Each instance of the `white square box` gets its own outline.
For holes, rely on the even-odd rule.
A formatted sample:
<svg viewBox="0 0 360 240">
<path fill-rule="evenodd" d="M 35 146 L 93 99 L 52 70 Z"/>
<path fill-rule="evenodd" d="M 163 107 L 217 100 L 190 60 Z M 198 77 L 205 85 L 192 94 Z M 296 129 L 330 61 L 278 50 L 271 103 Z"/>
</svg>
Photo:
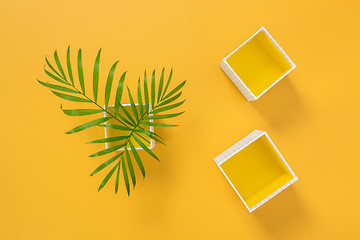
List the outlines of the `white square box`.
<svg viewBox="0 0 360 240">
<path fill-rule="evenodd" d="M 265 28 L 263 27 L 253 35 L 225 58 L 221 61 L 220 66 L 246 98 L 249 101 L 253 101 L 259 98 L 272 87 L 294 69 L 296 66 Z"/>
<path fill-rule="evenodd" d="M 269 137 L 267 133 L 259 130 L 255 130 L 244 138 L 219 155 L 214 160 L 232 187 L 250 212 L 252 212 L 293 183 L 298 179 L 290 167 Z"/>
<path fill-rule="evenodd" d="M 154 148 L 155 144 L 155 142 L 151 137 L 150 139 L 150 146 L 147 148 L 151 149 Z M 105 129 L 105 138 L 109 137 L 108 136 L 108 130 L 105 126 L 104 131 Z M 154 127 L 152 126 L 150 126 L 150 132 L 154 132 Z M 122 104 L 122 106 L 126 107 L 131 106 L 131 104 Z M 109 143 L 106 142 L 105 145 L 106 149 L 110 148 L 109 147 Z M 135 147 L 136 150 L 144 149 L 142 147 Z M 126 150 L 123 148 L 121 148 L 116 151 L 121 151 Z M 108 105 L 108 108 L 116 106 L 114 105 Z M 104 117 L 107 117 L 107 115 L 105 111 L 104 113 Z M 128 150 L 131 150 L 131 148 L 129 147 L 125 148 Z M 149 122 L 153 122 L 153 119 L 150 119 Z M 134 104 L 137 106 L 140 104 L 136 103 Z M 145 106 L 145 103 L 143 103 L 143 106 Z M 132 111 L 128 112 L 132 115 L 131 113 Z M 151 116 L 152 116 L 152 114 L 148 115 Z M 104 123 L 107 124 L 107 122 Z M 132 117 L 134 117 L 133 115 Z M 117 131 L 116 129 L 115 131 Z M 120 109 L 119 110 L 120 112 Z"/>
</svg>

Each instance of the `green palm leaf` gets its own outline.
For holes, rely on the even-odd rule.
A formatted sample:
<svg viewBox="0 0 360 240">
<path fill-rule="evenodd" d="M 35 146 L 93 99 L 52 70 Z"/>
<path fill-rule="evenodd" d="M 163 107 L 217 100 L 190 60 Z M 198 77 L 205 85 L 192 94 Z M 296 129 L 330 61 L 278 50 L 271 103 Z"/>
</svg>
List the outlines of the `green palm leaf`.
<svg viewBox="0 0 360 240">
<path fill-rule="evenodd" d="M 118 117 L 123 121 L 130 126 L 133 126 L 131 127 L 135 126 L 135 123 L 133 122 L 131 122 L 121 115 L 119 114 L 116 116 Z M 122 105 L 120 105 L 122 109 L 123 109 Z M 124 108 L 127 113 L 128 113 L 125 108 Z"/>
<path fill-rule="evenodd" d="M 109 72 L 105 89 L 105 111 L 108 107 L 108 105 L 110 97 L 111 90 L 114 74 L 116 67 L 118 63 L 118 61 L 116 61 L 112 66 Z"/>
<path fill-rule="evenodd" d="M 164 119 L 176 117 L 184 113 L 184 110 L 183 112 L 171 114 L 157 115 L 149 116 L 145 118 L 147 119 Z"/>
<path fill-rule="evenodd" d="M 151 87 L 151 107 L 154 108 L 155 100 L 155 69 L 152 74 Z"/>
<path fill-rule="evenodd" d="M 159 103 L 159 102 L 161 98 L 162 91 L 164 82 L 164 74 L 165 68 L 163 68 L 162 71 L 159 84 L 158 93 L 157 103 Z"/>
<path fill-rule="evenodd" d="M 132 129 L 128 127 L 115 124 L 101 124 L 103 125 L 98 125 L 102 127 L 109 128 L 119 130 L 128 131 L 132 131 Z"/>
<path fill-rule="evenodd" d="M 98 52 L 95 62 L 94 66 L 93 75 L 93 89 L 94 101 L 97 102 L 98 91 L 99 75 L 99 70 L 100 60 L 101 48 Z"/>
<path fill-rule="evenodd" d="M 69 101 L 80 102 L 91 102 L 90 100 L 74 96 L 70 95 L 57 92 L 51 90 L 55 95 L 59 97 Z"/>
<path fill-rule="evenodd" d="M 81 49 L 78 50 L 77 65 L 78 71 L 78 75 L 80 86 L 82 90 L 82 93 L 86 94 L 85 93 L 85 87 L 84 78 L 82 62 L 82 53 Z"/>
<path fill-rule="evenodd" d="M 163 92 L 161 96 L 161 100 L 163 100 L 163 98 L 166 93 L 171 81 L 173 72 L 173 69 L 171 69 L 171 71 L 169 75 L 169 77 L 167 81 L 167 83 Z"/>
<path fill-rule="evenodd" d="M 58 71 L 56 71 L 54 67 L 52 65 L 48 60 L 46 56 L 45 59 L 48 66 L 58 77 L 63 78 Z"/>
<path fill-rule="evenodd" d="M 54 58 L 58 68 L 63 78 L 66 80 L 66 76 L 64 72 L 58 56 L 57 51 L 55 51 L 54 54 Z"/>
<path fill-rule="evenodd" d="M 73 77 L 71 64 L 70 53 L 70 46 L 68 46 L 67 53 L 67 68 L 69 77 L 72 84 L 72 86 L 74 86 L 74 82 Z"/>
<path fill-rule="evenodd" d="M 88 142 L 86 143 L 105 143 L 118 141 L 123 140 L 127 138 L 127 136 L 114 136 L 116 137 L 112 137 L 100 139 Z"/>
<path fill-rule="evenodd" d="M 129 88 L 127 88 L 129 97 L 130 103 L 132 110 L 133 113 L 137 121 L 135 122 L 138 122 L 140 120 L 139 117 L 134 101 Z"/>
<path fill-rule="evenodd" d="M 132 163 L 129 153 L 127 149 L 125 149 L 125 152 L 128 166 L 129 170 L 133 185 L 134 188 L 136 184 L 136 178 Z"/>
<path fill-rule="evenodd" d="M 102 164 L 92 172 L 90 176 L 93 176 L 94 175 L 112 163 L 120 157 L 123 153 L 119 153 Z"/>
<path fill-rule="evenodd" d="M 121 77 L 118 83 L 116 94 L 115 100 L 115 104 L 114 108 L 115 112 L 115 117 L 117 116 L 119 109 L 120 103 L 121 105 L 121 100 L 122 96 L 124 83 L 126 74 L 126 72 L 124 72 Z"/>
<path fill-rule="evenodd" d="M 178 125 L 174 125 L 161 123 L 151 122 L 142 122 L 143 125 L 151 126 L 160 127 L 171 127 L 180 126 Z"/>
<path fill-rule="evenodd" d="M 149 96 L 147 82 L 146 72 L 145 70 L 144 77 L 144 99 L 146 108 L 146 112 L 149 112 L 150 111 Z"/>
<path fill-rule="evenodd" d="M 101 118 L 98 119 L 94 120 L 93 120 L 84 124 L 78 126 L 72 129 L 67 132 L 66 133 L 66 134 L 70 134 L 74 133 L 90 128 L 98 125 L 112 118 L 113 117 L 105 117 Z"/>
<path fill-rule="evenodd" d="M 123 156 L 121 160 L 122 164 L 123 174 L 124 182 L 126 186 L 128 197 L 130 194 L 130 188 L 129 183 L 128 176 L 126 168 L 124 158 L 123 160 Z"/>
<path fill-rule="evenodd" d="M 62 110 L 66 115 L 71 116 L 83 116 L 95 114 L 103 112 L 103 110 L 99 109 L 67 109 L 69 110 L 62 109 L 62 105 L 61 108 Z"/>
<path fill-rule="evenodd" d="M 168 127 L 177 126 L 165 123 L 151 122 L 149 120 L 167 119 L 179 116 L 185 112 L 156 115 L 155 114 L 174 109 L 182 105 L 185 100 L 180 102 L 174 103 L 182 94 L 181 90 L 187 81 L 182 82 L 168 93 L 173 73 L 172 68 L 165 85 L 165 68 L 162 69 L 161 75 L 157 86 L 156 87 L 155 70 L 152 73 L 151 81 L 149 87 L 145 70 L 144 74 L 143 93 L 140 77 L 137 84 L 137 93 L 134 100 L 131 91 L 128 87 L 127 90 L 131 108 L 130 112 L 121 102 L 123 93 L 126 71 L 122 74 L 117 85 L 116 94 L 114 100 L 114 106 L 115 114 L 108 110 L 112 85 L 117 62 L 112 65 L 108 74 L 105 89 L 105 102 L 103 108 L 97 103 L 98 97 L 100 75 L 99 72 L 100 66 L 101 48 L 98 52 L 94 64 L 92 78 L 92 85 L 93 99 L 85 94 L 85 82 L 82 57 L 82 50 L 79 49 L 77 55 L 77 77 L 73 73 L 70 52 L 70 46 L 68 46 L 66 54 L 65 66 L 61 63 L 57 50 L 54 53 L 54 59 L 56 66 L 51 64 L 45 56 L 46 65 L 51 71 L 44 68 L 45 74 L 62 85 L 39 81 L 38 82 L 42 85 L 48 88 L 57 96 L 65 100 L 76 102 L 82 102 L 94 104 L 95 108 L 73 109 L 65 109 L 61 108 L 64 113 L 69 116 L 87 116 L 104 112 L 104 117 L 98 118 L 80 125 L 67 132 L 69 134 L 79 132 L 83 130 L 97 126 L 110 129 L 118 130 L 118 135 L 95 140 L 87 143 L 103 143 L 118 142 L 117 145 L 99 151 L 89 156 L 92 157 L 102 156 L 107 154 L 114 153 L 114 156 L 104 162 L 91 173 L 91 177 L 115 162 L 116 163 L 107 174 L 99 186 L 99 192 L 108 182 L 116 170 L 115 191 L 117 194 L 119 188 L 120 168 L 122 168 L 122 173 L 128 196 L 130 193 L 129 173 L 134 187 L 136 184 L 136 177 L 131 156 L 132 154 L 141 172 L 143 177 L 145 177 L 145 168 L 138 152 L 134 145 L 135 142 L 146 152 L 152 157 L 159 161 L 158 157 L 154 153 L 146 144 L 151 142 L 146 136 L 159 143 L 165 144 L 162 138 L 157 134 L 148 130 L 148 126 L 163 127 Z M 76 78 L 80 85 L 79 90 L 74 85 Z M 105 123 L 111 119 L 111 124 Z M 68 75 L 70 81 L 66 80 Z M 66 66 L 65 72 L 63 67 Z"/>
<path fill-rule="evenodd" d="M 141 89 L 140 78 L 139 76 L 137 90 L 138 100 L 139 112 L 141 117 L 142 117 L 144 112 L 143 111 L 143 107 L 142 98 Z"/>
<path fill-rule="evenodd" d="M 184 99 L 183 101 L 178 103 L 174 104 L 164 107 L 154 110 L 152 113 L 155 113 L 153 114 L 157 113 L 170 110 L 180 106 L 186 101 Z"/>
<path fill-rule="evenodd" d="M 100 186 L 99 187 L 98 191 L 100 191 L 106 184 L 109 180 L 113 174 L 114 172 L 117 168 L 120 163 L 119 161 L 111 170 L 106 176 L 103 180 Z"/>
<path fill-rule="evenodd" d="M 158 157 L 146 146 L 143 142 L 134 135 L 132 136 L 139 145 L 150 155 L 154 158 L 159 161 Z"/>
<path fill-rule="evenodd" d="M 182 94 L 182 92 L 179 93 L 172 97 L 166 100 L 161 102 L 161 103 L 156 106 L 156 108 L 158 108 L 169 104 L 173 102 L 179 98 Z"/>
<path fill-rule="evenodd" d="M 132 140 L 129 140 L 129 144 L 133 155 L 140 169 L 143 176 L 144 179 L 145 177 L 145 170 L 142 162 L 132 142 L 130 141 Z"/>
<path fill-rule="evenodd" d="M 56 76 L 51 73 L 44 68 L 45 73 L 50 77 L 59 82 L 62 83 L 69 85 L 70 85 L 70 84 L 63 80 L 63 79 Z"/>
<path fill-rule="evenodd" d="M 184 81 L 175 88 L 168 94 L 162 99 L 165 100 L 170 97 L 182 88 L 186 83 L 186 81 Z"/>
<path fill-rule="evenodd" d="M 38 80 L 38 82 L 44 86 L 45 86 L 52 89 L 60 91 L 72 93 L 77 93 L 75 94 L 79 93 L 75 90 L 62 86 L 52 84 L 43 82 Z"/>
<path fill-rule="evenodd" d="M 104 150 L 102 150 L 89 156 L 90 157 L 96 157 L 104 155 L 118 150 L 126 146 L 126 144 L 122 144 L 118 145 L 108 148 Z"/>
<path fill-rule="evenodd" d="M 122 110 L 130 121 L 133 123 L 131 124 L 135 126 L 136 122 L 135 121 L 126 109 L 127 108 L 123 107 L 120 103 L 120 106 Z"/>
<path fill-rule="evenodd" d="M 144 141 L 150 144 L 150 141 L 148 140 L 136 131 L 134 131 L 134 135 L 135 134 L 139 137 Z"/>
<path fill-rule="evenodd" d="M 143 129 L 138 129 L 140 130 L 136 130 L 135 132 L 139 132 L 145 134 L 155 141 L 160 143 L 164 145 L 167 145 L 161 140 L 160 139 L 161 137 L 159 136 L 158 138 L 156 135 L 155 136 L 153 132 L 147 131 Z"/>
<path fill-rule="evenodd" d="M 120 167 L 120 164 L 118 164 L 117 173 L 115 184 L 115 193 L 119 192 L 118 191 L 119 183 Z"/>
</svg>

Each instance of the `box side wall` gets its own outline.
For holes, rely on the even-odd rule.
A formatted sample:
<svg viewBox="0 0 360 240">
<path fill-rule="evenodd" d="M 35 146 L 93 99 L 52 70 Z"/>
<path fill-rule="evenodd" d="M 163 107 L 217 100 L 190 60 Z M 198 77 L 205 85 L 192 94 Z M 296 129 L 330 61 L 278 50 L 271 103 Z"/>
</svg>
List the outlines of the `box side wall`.
<svg viewBox="0 0 360 240">
<path fill-rule="evenodd" d="M 272 141 L 267 133 L 265 131 L 265 135 L 270 143 L 286 166 L 293 177 L 292 180 L 291 180 L 275 191 L 263 200 L 254 206 L 255 207 L 250 208 L 250 212 L 254 211 L 255 210 L 265 203 L 278 194 L 285 189 L 298 180 L 298 178 L 292 170 L 284 158 L 275 145 Z"/>
<path fill-rule="evenodd" d="M 257 99 L 256 98 L 254 95 L 247 87 L 237 75 L 226 61 L 227 60 L 223 59 L 219 66 L 232 81 L 235 85 L 242 93 L 248 101 L 252 101 Z"/>
<path fill-rule="evenodd" d="M 255 130 L 249 134 L 238 142 L 233 145 L 222 153 L 213 159 L 218 165 L 220 165 L 228 159 L 247 146 L 260 137 L 265 133 L 264 131 L 256 130 Z"/>
</svg>

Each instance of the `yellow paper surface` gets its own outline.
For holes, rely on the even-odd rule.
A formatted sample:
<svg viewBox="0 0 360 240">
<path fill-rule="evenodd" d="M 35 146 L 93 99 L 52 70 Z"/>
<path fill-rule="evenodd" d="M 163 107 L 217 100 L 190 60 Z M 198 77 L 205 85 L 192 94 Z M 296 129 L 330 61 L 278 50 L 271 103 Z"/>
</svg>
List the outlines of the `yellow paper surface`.
<svg viewBox="0 0 360 240">
<path fill-rule="evenodd" d="M 67 1 L 34 0 L 30 1 L 0 1 L 0 103 L 1 107 L 0 142 L 0 239 L 5 240 L 154 239 L 158 240 L 211 239 L 284 240 L 359 239 L 360 194 L 359 190 L 360 150 L 359 70 L 360 63 L 359 0 L 300 1 L 186 1 Z M 115 96 L 116 84 L 123 71 L 127 71 L 126 81 L 134 97 L 138 78 L 147 69 L 148 79 L 154 67 L 159 80 L 162 67 L 166 67 L 166 77 L 174 67 L 172 86 L 187 79 L 183 94 L 187 100 L 182 108 L 186 113 L 167 122 L 182 126 L 169 129 L 154 128 L 166 141 L 167 146 L 156 144 L 154 151 L 160 159 L 159 163 L 141 151 L 146 173 L 144 181 L 136 165 L 137 184 L 129 199 L 121 181 L 118 195 L 114 194 L 114 178 L 98 193 L 97 188 L 108 172 L 101 172 L 90 178 L 90 173 L 111 157 L 88 158 L 92 154 L 105 148 L 103 144 L 83 144 L 104 137 L 104 128 L 98 128 L 70 135 L 64 133 L 94 117 L 70 117 L 61 113 L 60 104 L 66 109 L 89 107 L 81 104 L 70 104 L 58 98 L 35 80 L 49 81 L 43 71 L 46 54 L 51 60 L 54 50 L 58 48 L 60 60 L 65 61 L 66 48 L 70 43 L 72 50 L 72 63 L 76 62 L 77 48 L 82 47 L 87 91 L 91 97 L 92 72 L 98 48 L 102 48 L 100 67 L 99 102 L 103 103 L 105 82 L 112 63 L 118 60 L 111 100 Z M 212 159 L 255 129 L 265 130 L 299 178 L 298 182 L 282 192 L 253 213 L 249 213 Z M 255 102 L 248 102 L 219 67 L 221 60 L 264 25 L 298 67 Z"/>
</svg>

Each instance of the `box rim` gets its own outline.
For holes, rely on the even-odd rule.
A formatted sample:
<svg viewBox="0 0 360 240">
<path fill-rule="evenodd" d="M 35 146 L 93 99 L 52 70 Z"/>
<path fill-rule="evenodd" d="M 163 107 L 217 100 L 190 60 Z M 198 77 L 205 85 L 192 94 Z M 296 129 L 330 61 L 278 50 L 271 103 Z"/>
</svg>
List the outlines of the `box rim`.
<svg viewBox="0 0 360 240">
<path fill-rule="evenodd" d="M 259 130 L 255 130 L 249 134 L 236 143 L 213 159 L 221 171 L 236 193 L 240 198 L 250 213 L 252 212 L 261 206 L 279 193 L 298 180 L 297 176 L 295 174 L 280 152 L 270 138 L 268 134 L 264 131 Z M 254 206 L 250 208 L 230 180 L 222 168 L 221 165 L 222 164 L 228 160 L 233 156 L 257 140 L 264 135 L 265 135 L 268 140 L 287 168 L 293 177 L 292 179 L 279 188 L 277 189 L 262 200 Z M 243 146 L 238 149 L 225 158 L 222 162 L 218 163 L 217 158 L 226 153 L 229 149 L 242 141 L 246 141 L 246 138 L 250 136 L 250 135 L 254 135 L 250 142 Z"/>
<path fill-rule="evenodd" d="M 238 47 L 229 54 L 223 60 L 230 69 L 241 83 L 250 93 L 254 99 L 248 101 L 253 101 L 258 99 L 282 79 L 292 71 L 296 68 L 296 66 L 292 60 L 290 58 L 275 40 L 265 28 L 266 27 L 262 27 Z M 235 72 L 227 61 L 228 58 L 232 55 L 239 49 L 257 35 L 257 34 L 262 31 L 266 34 L 266 35 L 278 49 L 288 62 L 290 64 L 291 68 L 281 76 L 275 81 L 267 88 L 257 96 L 252 92 L 239 76 Z"/>
</svg>

